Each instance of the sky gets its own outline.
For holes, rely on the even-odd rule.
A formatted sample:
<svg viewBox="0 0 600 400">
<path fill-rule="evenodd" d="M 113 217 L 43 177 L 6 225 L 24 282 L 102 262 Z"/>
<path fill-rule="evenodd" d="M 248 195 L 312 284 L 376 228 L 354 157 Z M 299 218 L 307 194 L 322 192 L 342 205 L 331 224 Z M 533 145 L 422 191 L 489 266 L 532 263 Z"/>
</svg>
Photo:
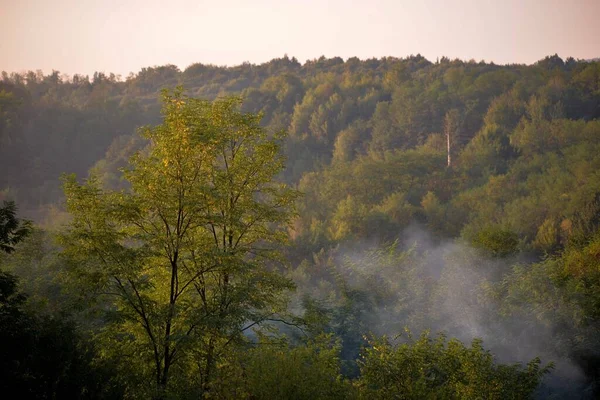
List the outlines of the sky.
<svg viewBox="0 0 600 400">
<path fill-rule="evenodd" d="M 564 58 L 588 59 L 600 57 L 600 0 L 437 0 L 200 0 L 0 0 L 0 70 L 15 72 L 40 69 L 46 73 L 56 70 L 68 74 L 92 74 L 97 71 L 125 76 L 144 67 L 173 64 L 183 69 L 194 63 L 232 65 L 248 62 L 259 64 L 286 54 L 302 62 L 323 56 L 348 58 L 355 56 L 363 59 L 386 56 L 401 57 L 419 53 L 432 61 L 442 56 L 495 63 L 531 63 L 555 53 Z"/>
</svg>

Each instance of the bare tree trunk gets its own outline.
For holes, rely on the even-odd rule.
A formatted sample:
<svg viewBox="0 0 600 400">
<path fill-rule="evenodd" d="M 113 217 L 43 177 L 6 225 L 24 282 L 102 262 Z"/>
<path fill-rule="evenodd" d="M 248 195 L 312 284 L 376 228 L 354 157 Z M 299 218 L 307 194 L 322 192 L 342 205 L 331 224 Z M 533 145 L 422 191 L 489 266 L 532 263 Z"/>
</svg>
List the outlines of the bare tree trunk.
<svg viewBox="0 0 600 400">
<path fill-rule="evenodd" d="M 446 132 L 447 142 L 447 166 L 450 167 L 451 165 L 451 143 L 450 132 L 448 131 Z"/>
<path fill-rule="evenodd" d="M 447 140 L 447 166 L 451 168 L 452 162 L 452 153 L 453 149 L 452 147 L 455 143 L 458 134 L 460 129 L 460 115 L 457 109 L 452 109 L 445 114 L 444 121 L 444 129 Z"/>
</svg>

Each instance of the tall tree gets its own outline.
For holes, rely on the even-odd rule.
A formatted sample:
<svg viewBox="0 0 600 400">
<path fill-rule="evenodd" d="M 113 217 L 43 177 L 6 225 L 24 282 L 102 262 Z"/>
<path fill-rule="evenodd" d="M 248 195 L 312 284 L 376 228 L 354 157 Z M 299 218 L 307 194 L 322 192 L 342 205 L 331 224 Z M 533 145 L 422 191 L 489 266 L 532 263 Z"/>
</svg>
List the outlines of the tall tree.
<svg viewBox="0 0 600 400">
<path fill-rule="evenodd" d="M 459 133 L 460 125 L 460 117 L 458 109 L 453 109 L 446 113 L 444 120 L 444 133 L 446 137 L 447 141 L 447 166 L 450 167 L 452 163 L 452 156 L 455 152 L 455 142 Z"/>
<path fill-rule="evenodd" d="M 274 245 L 286 239 L 285 225 L 289 222 L 296 193 L 273 180 L 283 167 L 279 136 L 270 137 L 259 124 L 261 116 L 239 112 L 240 98 L 225 98 L 212 102 L 186 97 L 179 87 L 174 93 L 163 92 L 163 123 L 157 127 L 144 129 L 143 134 L 150 142 L 148 148 L 135 155 L 124 175 L 131 185 L 130 191 L 115 192 L 102 190 L 93 176 L 82 185 L 77 183 L 74 176 L 67 177 L 64 186 L 68 208 L 73 217 L 69 230 L 62 237 L 66 252 L 77 262 L 74 270 L 95 293 L 111 297 L 110 310 L 118 313 L 111 326 L 113 347 L 134 348 L 140 365 L 152 372 L 154 396 L 163 397 L 176 385 L 171 377 L 194 382 L 204 391 L 210 390 L 219 357 L 228 346 L 243 338 L 244 331 L 273 317 L 285 305 L 281 293 L 293 285 L 268 265 L 279 257 Z"/>
</svg>

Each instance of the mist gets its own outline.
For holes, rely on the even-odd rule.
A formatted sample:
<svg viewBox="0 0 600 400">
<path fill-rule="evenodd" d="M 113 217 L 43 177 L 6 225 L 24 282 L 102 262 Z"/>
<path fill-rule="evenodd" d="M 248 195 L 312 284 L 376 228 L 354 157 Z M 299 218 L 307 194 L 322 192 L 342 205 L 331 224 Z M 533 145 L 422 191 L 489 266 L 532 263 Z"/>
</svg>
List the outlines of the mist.
<svg viewBox="0 0 600 400">
<path fill-rule="evenodd" d="M 377 391 L 403 397 L 426 378 L 429 392 L 465 398 L 464 386 L 482 395 L 497 389 L 496 398 L 527 397 L 537 389 L 539 398 L 594 398 L 600 386 L 600 257 L 600 62 L 559 57 L 557 47 L 533 64 L 502 65 L 469 59 L 417 55 L 363 59 L 364 55 L 315 58 L 302 62 L 302 54 L 228 67 L 197 62 L 182 70 L 180 61 L 144 69 L 123 79 L 109 72 L 69 78 L 59 72 L 5 72 L 0 82 L 0 202 L 6 201 L 8 242 L 23 238 L 13 253 L 0 257 L 9 287 L 18 279 L 30 309 L 45 303 L 43 314 L 58 321 L 73 321 L 71 336 L 81 339 L 82 365 L 106 364 L 108 386 L 96 392 L 93 378 L 70 388 L 102 397 L 103 390 L 122 389 L 136 398 L 188 398 L 191 393 L 246 393 L 254 399 L 281 387 L 279 371 L 286 369 L 290 398 L 375 398 Z M 170 180 L 171 157 L 155 156 L 136 177 L 165 184 L 127 184 L 122 171 L 134 171 L 133 153 L 144 159 L 158 143 L 185 165 L 217 156 L 217 147 L 202 146 L 187 137 L 220 140 L 228 136 L 251 132 L 270 143 L 246 148 L 232 178 L 219 181 L 221 163 L 208 162 L 189 179 Z M 385 348 L 402 363 L 378 366 L 376 349 L 371 372 L 362 373 L 369 343 L 387 343 L 381 336 L 419 355 L 419 346 L 409 346 L 425 332 L 459 340 L 453 363 L 440 348 L 432 365 Z M 128 217 L 152 221 L 183 207 L 177 215 L 188 216 L 215 205 L 230 208 L 199 215 L 190 226 L 199 231 L 175 242 L 185 246 L 175 254 L 157 243 L 169 243 L 173 229 L 151 228 L 152 236 Z M 273 246 L 273 259 L 258 262 L 250 246 L 235 252 L 235 263 L 212 243 L 217 230 Z M 231 116 L 249 126 L 234 130 L 217 123 L 208 104 L 239 104 Z M 242 197 L 235 188 L 229 196 L 217 194 L 237 182 L 246 189 L 256 178 L 265 189 Z M 207 286 L 202 265 L 217 255 L 227 267 L 209 276 L 215 281 Z M 149 238 L 145 253 L 124 255 L 119 249 L 141 237 Z M 26 349 L 9 361 L 40 360 L 47 355 L 26 353 L 37 347 L 8 345 L 5 349 Z M 91 272 L 119 275 L 105 291 Z M 61 383 L 54 367 L 35 376 L 36 381 Z M 242 233 L 258 217 L 272 218 L 251 236 Z M 100 240 L 108 228 L 123 231 L 84 250 L 81 241 Z M 24 219 L 32 219 L 37 233 L 27 238 L 9 232 L 30 226 Z M 79 301 L 79 292 L 101 300 L 102 309 Z M 17 338 L 48 331 L 47 326 L 30 325 Z M 169 140 L 152 140 L 147 152 L 141 130 Z M 213 229 L 216 216 L 232 223 L 232 229 Z M 446 370 L 433 382 L 425 371 L 429 366 Z M 79 194 L 99 193 L 97 210 Z M 281 202 L 268 203 L 276 187 L 287 194 Z M 201 380 L 198 367 L 211 377 L 214 387 Z M 478 349 L 463 348 L 477 338 L 484 342 Z M 169 354 L 168 345 L 178 342 L 177 358 Z M 282 316 L 275 328 L 264 315 Z M 29 373 L 14 375 L 27 388 Z M 62 397 L 40 387 L 40 397 Z M 225 198 L 242 200 L 233 211 Z M 109 252 L 112 257 L 98 259 L 97 250 Z M 341 385 L 331 397 L 333 380 Z M 416 370 L 404 375 L 407 364 Z M 232 142 L 247 147 L 246 139 Z"/>
<path fill-rule="evenodd" d="M 578 343 L 576 328 L 568 325 L 562 316 L 539 315 L 536 309 L 538 305 L 519 301 L 507 289 L 516 279 L 514 268 L 531 268 L 532 257 L 522 252 L 507 258 L 494 258 L 460 240 L 439 239 L 431 235 L 423 226 L 413 224 L 400 234 L 394 243 L 378 245 L 368 241 L 341 245 L 327 253 L 323 252 L 313 255 L 312 278 L 307 280 L 305 264 L 292 274 L 298 286 L 295 302 L 297 312 L 301 310 L 302 299 L 308 296 L 329 312 L 331 328 L 349 341 L 345 343 L 346 356 L 357 356 L 356 345 L 359 341 L 345 330 L 340 321 L 340 309 L 352 307 L 350 322 L 358 327 L 356 333 L 369 336 L 386 336 L 396 342 L 407 341 L 409 335 L 415 338 L 426 331 L 433 337 L 440 333 L 468 344 L 477 338 L 483 340 L 484 347 L 490 351 L 497 362 L 526 364 L 537 356 L 541 359 L 542 365 L 553 364 L 553 369 L 537 392 L 537 397 L 559 396 L 559 398 L 592 398 L 592 387 L 577 355 L 597 353 L 598 349 L 592 340 L 582 340 Z M 576 306 L 564 303 L 566 298 L 557 287 L 553 287 L 557 309 Z M 581 335 L 592 339 L 595 332 L 591 328 Z M 550 284 L 540 281 L 540 286 Z"/>
</svg>

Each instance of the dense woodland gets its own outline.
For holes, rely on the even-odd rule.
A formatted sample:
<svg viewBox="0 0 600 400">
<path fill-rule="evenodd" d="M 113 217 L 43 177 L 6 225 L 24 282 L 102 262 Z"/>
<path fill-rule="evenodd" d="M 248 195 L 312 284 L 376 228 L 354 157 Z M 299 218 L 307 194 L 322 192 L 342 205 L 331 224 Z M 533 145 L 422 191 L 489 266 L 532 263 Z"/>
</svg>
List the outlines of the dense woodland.
<svg viewBox="0 0 600 400">
<path fill-rule="evenodd" d="M 259 65 L 248 63 L 233 67 L 194 64 L 182 71 L 172 65 L 144 69 L 125 78 L 100 72 L 91 76 L 3 72 L 0 84 L 0 281 L 0 390 L 15 390 L 26 398 L 161 398 L 338 399 L 598 398 L 600 389 L 600 62 L 548 57 L 532 65 L 507 65 L 442 58 L 433 62 L 418 55 L 402 59 L 319 58 L 302 64 L 287 56 Z"/>
</svg>

